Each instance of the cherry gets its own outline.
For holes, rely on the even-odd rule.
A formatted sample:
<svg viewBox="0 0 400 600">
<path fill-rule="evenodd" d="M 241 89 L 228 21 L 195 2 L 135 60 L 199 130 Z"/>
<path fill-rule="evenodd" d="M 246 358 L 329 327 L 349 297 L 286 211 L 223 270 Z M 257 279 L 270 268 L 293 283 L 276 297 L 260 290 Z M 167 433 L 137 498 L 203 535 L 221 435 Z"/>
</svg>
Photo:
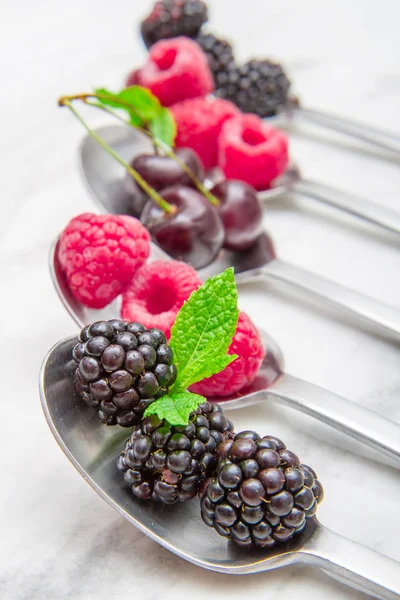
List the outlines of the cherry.
<svg viewBox="0 0 400 600">
<path fill-rule="evenodd" d="M 211 193 L 219 199 L 220 203 L 218 210 L 220 216 L 223 222 L 225 231 L 224 248 L 231 250 L 244 250 L 250 248 L 262 233 L 262 208 L 255 189 L 251 186 L 244 182 L 236 180 L 226 180 L 212 187 Z"/>
<path fill-rule="evenodd" d="M 153 154 L 142 154 L 135 157 L 130 164 L 145 180 L 151 186 L 158 191 L 177 184 L 193 187 L 194 185 L 191 179 L 184 171 L 177 161 L 170 157 Z M 204 170 L 200 160 L 196 153 L 192 150 L 188 148 L 176 149 L 175 155 L 191 169 L 196 178 L 202 181 L 204 177 Z"/>
<path fill-rule="evenodd" d="M 140 188 L 136 183 L 131 175 L 127 171 L 122 181 L 122 192 L 121 196 L 126 212 L 139 219 L 145 205 L 149 199 L 148 195 L 143 191 Z"/>
<path fill-rule="evenodd" d="M 181 184 L 194 188 L 194 184 L 190 178 L 184 171 L 177 161 L 170 157 L 153 154 L 142 154 L 137 156 L 131 161 L 130 166 L 138 172 L 148 184 L 157 191 L 161 191 L 165 188 L 177 184 Z M 136 183 L 130 174 L 126 173 L 122 183 L 122 189 L 124 198 L 128 203 L 130 215 L 131 214 L 139 219 L 146 203 L 149 199 L 148 195 L 143 192 Z M 204 177 L 204 170 L 200 160 L 196 153 L 188 148 L 182 148 L 175 151 L 176 156 L 188 166 L 198 180 L 202 181 Z"/>
<path fill-rule="evenodd" d="M 153 201 L 149 200 L 142 213 L 141 220 L 149 230 L 155 242 L 171 257 L 188 263 L 197 269 L 207 266 L 215 258 L 223 244 L 224 234 L 223 225 L 216 208 L 198 191 L 184 185 L 176 185 L 162 190 L 162 197 L 175 208 L 175 213 L 164 213 Z"/>
</svg>

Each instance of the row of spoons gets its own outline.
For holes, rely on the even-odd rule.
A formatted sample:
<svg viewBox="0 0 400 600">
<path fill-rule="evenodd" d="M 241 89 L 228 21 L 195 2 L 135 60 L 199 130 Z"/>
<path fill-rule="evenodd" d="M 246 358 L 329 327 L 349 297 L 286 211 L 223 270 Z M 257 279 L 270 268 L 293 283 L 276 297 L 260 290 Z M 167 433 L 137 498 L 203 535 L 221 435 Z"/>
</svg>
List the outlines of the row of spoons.
<svg viewBox="0 0 400 600">
<path fill-rule="evenodd" d="M 44 363 L 41 381 L 42 401 L 46 416 L 56 438 L 70 459 L 97 492 L 127 519 L 164 546 L 195 564 L 223 572 L 246 573 L 275 568 L 296 562 L 307 562 L 328 570 L 348 583 L 381 598 L 399 598 L 399 564 L 327 530 L 315 520 L 296 543 L 259 559 L 241 552 L 237 555 L 224 545 L 217 545 L 214 538 L 209 539 L 192 507 L 180 507 L 171 519 L 166 520 L 155 506 L 138 506 L 127 503 L 119 485 L 114 481 L 109 464 L 112 452 L 104 451 L 107 432 L 91 432 L 91 423 L 85 423 L 85 414 L 74 416 L 77 412 L 68 410 L 68 405 L 77 401 L 66 367 L 75 338 L 58 343 Z M 347 400 L 284 373 L 282 352 L 274 341 L 262 331 L 266 352 L 266 357 L 258 378 L 240 398 L 230 399 L 224 404 L 226 408 L 237 408 L 269 399 L 274 399 L 315 417 L 398 461 L 400 457 L 400 426 Z M 265 234 L 256 249 L 239 256 L 228 254 L 200 273 L 204 278 L 229 266 L 235 266 L 238 284 L 264 277 L 279 279 L 300 287 L 381 325 L 396 333 L 400 333 L 400 314 L 393 309 L 277 260 L 270 240 Z M 124 212 L 115 200 L 120 200 L 122 170 L 90 139 L 86 138 L 81 148 L 81 164 L 86 181 L 104 212 Z M 96 320 L 118 316 L 118 307 L 114 304 L 101 311 L 84 309 L 70 294 L 57 260 L 57 247 L 55 243 L 50 256 L 51 273 L 60 298 L 79 326 Z M 145 150 L 135 132 L 118 127 L 102 129 L 99 134 L 126 159 Z M 188 535 L 189 545 L 181 538 L 179 525 L 184 517 L 198 542 L 194 550 Z M 153 246 L 152 256 L 167 258 L 157 247 Z M 103 460 L 92 463 L 96 454 L 102 454 Z"/>
</svg>

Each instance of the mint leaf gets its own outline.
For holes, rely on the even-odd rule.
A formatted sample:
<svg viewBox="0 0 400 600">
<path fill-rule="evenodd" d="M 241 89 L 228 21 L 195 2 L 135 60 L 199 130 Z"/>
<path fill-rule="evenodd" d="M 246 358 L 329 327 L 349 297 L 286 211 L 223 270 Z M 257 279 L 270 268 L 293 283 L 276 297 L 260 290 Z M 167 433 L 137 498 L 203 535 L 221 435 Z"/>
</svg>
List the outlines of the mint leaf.
<svg viewBox="0 0 400 600">
<path fill-rule="evenodd" d="M 171 147 L 173 146 L 176 134 L 176 124 L 171 111 L 166 108 L 161 107 L 160 111 L 157 114 L 153 119 L 150 124 L 150 129 L 153 135 L 159 140 Z"/>
<path fill-rule="evenodd" d="M 171 334 L 170 345 L 174 353 L 174 359 L 178 372 L 178 376 L 172 390 L 177 392 L 185 389 L 194 383 L 219 372 L 237 357 L 226 355 L 233 336 L 236 330 L 238 315 L 237 303 L 238 297 L 234 276 L 234 272 L 231 267 L 223 273 L 207 280 L 198 290 L 194 292 L 180 310 L 176 318 Z"/>
<path fill-rule="evenodd" d="M 169 395 L 166 395 L 152 402 L 145 412 L 143 417 L 147 417 L 155 414 L 161 419 L 165 419 L 171 426 L 184 426 L 188 424 L 189 420 L 189 416 L 201 403 L 205 402 L 205 398 L 199 395 L 190 393 L 185 391 Z"/>
</svg>

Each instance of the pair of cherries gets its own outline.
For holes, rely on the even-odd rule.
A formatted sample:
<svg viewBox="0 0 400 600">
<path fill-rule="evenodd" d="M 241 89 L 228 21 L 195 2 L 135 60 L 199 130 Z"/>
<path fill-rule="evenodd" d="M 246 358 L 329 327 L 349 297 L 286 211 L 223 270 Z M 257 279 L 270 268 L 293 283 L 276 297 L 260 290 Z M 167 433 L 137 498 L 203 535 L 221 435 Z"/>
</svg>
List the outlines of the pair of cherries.
<svg viewBox="0 0 400 600">
<path fill-rule="evenodd" d="M 148 229 L 154 241 L 171 257 L 189 263 L 196 269 L 204 267 L 212 262 L 222 247 L 229 250 L 242 251 L 252 246 L 262 232 L 262 209 L 255 189 L 244 182 L 235 180 L 226 180 L 215 185 L 210 191 L 219 202 L 218 206 L 214 206 L 207 197 L 197 190 L 194 183 L 178 162 L 171 157 L 153 154 L 140 154 L 132 160 L 131 167 L 172 206 L 173 210 L 169 213 L 165 212 L 138 187 L 131 176 L 127 173 L 124 185 L 131 201 L 132 212 Z M 197 179 L 202 182 L 204 178 L 204 171 L 197 154 L 187 147 L 176 150 L 176 156 L 190 169 Z"/>
</svg>

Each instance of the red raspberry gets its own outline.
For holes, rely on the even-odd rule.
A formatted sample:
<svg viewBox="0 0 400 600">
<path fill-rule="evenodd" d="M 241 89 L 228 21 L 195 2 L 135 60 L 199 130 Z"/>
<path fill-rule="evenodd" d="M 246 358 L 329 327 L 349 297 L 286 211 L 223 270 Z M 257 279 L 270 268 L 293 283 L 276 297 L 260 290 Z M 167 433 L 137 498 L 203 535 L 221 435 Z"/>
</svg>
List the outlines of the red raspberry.
<svg viewBox="0 0 400 600">
<path fill-rule="evenodd" d="M 129 74 L 126 79 L 125 86 L 125 87 L 129 87 L 137 85 L 139 85 L 138 80 L 138 74 L 137 76 L 138 70 L 136 69 L 129 73 Z"/>
<path fill-rule="evenodd" d="M 58 254 L 60 264 L 66 276 L 68 284 L 75 298 L 85 306 L 98 309 L 104 307 L 117 297 L 130 282 L 137 269 L 145 262 L 149 255 L 150 249 L 150 236 L 146 228 L 136 219 L 130 216 L 112 215 L 98 215 L 90 213 L 84 213 L 72 219 L 60 236 Z"/>
<path fill-rule="evenodd" d="M 168 339 L 178 311 L 194 290 L 198 288 L 202 283 L 194 269 L 189 265 L 179 261 L 167 261 L 157 260 L 144 265 L 137 273 L 129 288 L 125 292 L 122 297 L 121 318 L 131 321 L 140 321 L 146 328 L 153 327 L 161 329 Z"/>
<path fill-rule="evenodd" d="M 255 115 L 246 114 L 231 119 L 223 126 L 219 140 L 219 165 L 227 179 L 238 179 L 246 182 L 259 190 L 266 189 L 274 179 L 284 172 L 288 163 L 288 141 L 286 135 L 281 131 L 274 128 Z"/>
<path fill-rule="evenodd" d="M 210 169 L 218 165 L 218 140 L 223 124 L 234 116 L 240 114 L 238 109 L 231 102 L 222 99 L 202 98 L 197 98 L 175 104 L 171 109 L 177 124 L 176 147 L 189 147 L 195 151 L 200 157 L 206 169 Z"/>
<path fill-rule="evenodd" d="M 190 387 L 190 391 L 210 398 L 216 396 L 228 396 L 233 394 L 248 386 L 255 378 L 261 366 L 264 356 L 264 350 L 261 338 L 258 331 L 247 314 L 243 312 L 240 312 L 236 331 L 229 348 L 228 353 L 238 355 L 238 358 L 229 365 L 220 373 L 196 383 Z"/>
<path fill-rule="evenodd" d="M 147 63 L 141 68 L 136 71 L 134 79 L 138 84 L 149 89 L 160 101 L 162 105 L 169 106 L 184 99 L 204 96 L 214 90 L 213 78 L 205 55 L 196 42 L 184 37 L 162 40 L 151 47 Z"/>
</svg>

